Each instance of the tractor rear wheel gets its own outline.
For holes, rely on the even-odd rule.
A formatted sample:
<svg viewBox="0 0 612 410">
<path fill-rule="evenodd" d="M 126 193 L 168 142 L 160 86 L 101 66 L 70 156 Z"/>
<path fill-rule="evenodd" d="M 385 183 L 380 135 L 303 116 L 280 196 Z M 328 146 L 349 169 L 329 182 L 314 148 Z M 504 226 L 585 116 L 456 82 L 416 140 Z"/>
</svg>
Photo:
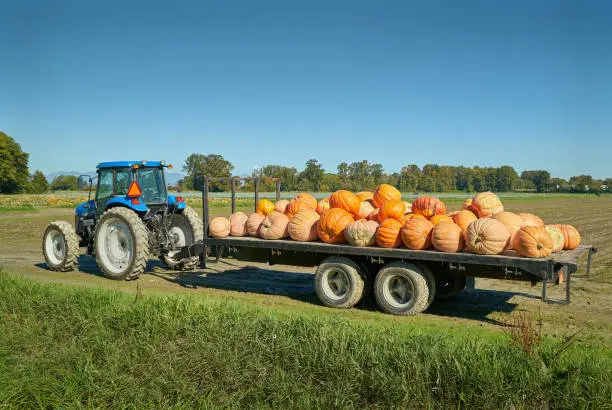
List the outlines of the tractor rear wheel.
<svg viewBox="0 0 612 410">
<path fill-rule="evenodd" d="M 115 207 L 104 212 L 96 227 L 94 241 L 94 248 L 98 265 L 106 277 L 116 280 L 135 280 L 145 270 L 149 255 L 149 249 L 148 234 L 144 223 L 134 211 L 123 207 Z"/>
<path fill-rule="evenodd" d="M 49 224 L 45 230 L 43 235 L 42 246 L 43 254 L 48 267 L 53 271 L 60 271 L 64 272 L 73 270 L 77 262 L 79 251 L 79 239 L 73 227 L 68 222 L 62 221 L 54 221 Z"/>
<path fill-rule="evenodd" d="M 170 251 L 167 253 L 159 255 L 160 260 L 172 269 L 179 270 L 192 270 L 196 267 L 199 260 L 198 256 L 189 257 L 178 260 L 173 257 L 181 250 L 179 248 L 192 245 L 199 240 L 203 240 L 203 224 L 201 219 L 193 208 L 186 206 L 181 213 L 173 214 L 171 217 L 169 233 L 172 239 L 175 250 Z"/>
</svg>

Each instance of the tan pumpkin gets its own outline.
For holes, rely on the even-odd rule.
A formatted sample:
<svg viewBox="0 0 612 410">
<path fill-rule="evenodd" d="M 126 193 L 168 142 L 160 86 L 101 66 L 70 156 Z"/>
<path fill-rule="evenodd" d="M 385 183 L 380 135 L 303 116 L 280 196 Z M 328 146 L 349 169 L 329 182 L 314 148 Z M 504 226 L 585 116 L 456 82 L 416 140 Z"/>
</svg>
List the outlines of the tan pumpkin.
<svg viewBox="0 0 612 410">
<path fill-rule="evenodd" d="M 367 217 L 366 219 L 369 220 L 373 220 L 378 222 L 378 216 L 380 208 L 375 208 Z"/>
<path fill-rule="evenodd" d="M 487 191 L 476 194 L 473 199 L 471 204 L 472 210 L 477 214 L 479 218 L 488 217 L 500 212 L 504 211 L 503 205 L 497 195 L 491 192 Z"/>
<path fill-rule="evenodd" d="M 209 226 L 209 231 L 210 235 L 214 238 L 225 238 L 229 236 L 231 227 L 229 219 L 225 217 L 215 217 L 210 221 Z"/>
<path fill-rule="evenodd" d="M 434 227 L 433 223 L 425 218 L 413 218 L 407 220 L 403 225 L 400 231 L 400 236 L 404 246 L 410 249 L 416 250 L 429 249 L 431 246 L 431 239 L 432 231 Z"/>
<path fill-rule="evenodd" d="M 503 223 L 493 218 L 483 218 L 472 222 L 468 227 L 467 232 L 467 244 L 470 251 L 477 254 L 488 255 L 501 254 L 508 246 L 508 242 L 510 238 L 510 233 Z"/>
<path fill-rule="evenodd" d="M 412 203 L 410 202 L 404 201 L 405 207 L 405 213 L 412 213 Z"/>
<path fill-rule="evenodd" d="M 554 225 L 546 225 L 545 228 L 548 233 L 551 237 L 553 241 L 553 246 L 552 251 L 553 253 L 558 252 L 563 249 L 564 245 L 564 241 L 565 239 L 561 229 Z"/>
<path fill-rule="evenodd" d="M 517 214 L 522 220 L 522 226 L 545 226 L 545 223 L 537 215 L 530 213 L 519 213 Z"/>
<path fill-rule="evenodd" d="M 255 211 L 265 216 L 269 214 L 274 211 L 275 206 L 270 200 L 266 199 L 260 199 L 258 203 Z"/>
<path fill-rule="evenodd" d="M 309 209 L 315 211 L 318 203 L 316 199 L 311 195 L 307 193 L 299 193 L 295 198 L 295 199 L 300 200 L 306 203 L 308 208 Z"/>
<path fill-rule="evenodd" d="M 431 239 L 433 247 L 437 250 L 443 252 L 459 252 L 465 248 L 465 240 L 460 227 L 454 223 L 444 221 L 435 226 L 432 231 L 432 237 Z"/>
<path fill-rule="evenodd" d="M 342 243 L 346 242 L 345 229 L 350 223 L 354 222 L 353 216 L 348 212 L 340 208 L 331 208 L 322 215 L 317 224 L 317 232 L 320 239 L 325 242 L 330 243 Z"/>
<path fill-rule="evenodd" d="M 382 204 L 379 209 L 378 216 L 379 223 L 388 218 L 399 220 L 404 216 L 405 212 L 405 205 L 403 201 L 399 200 L 388 200 Z"/>
<path fill-rule="evenodd" d="M 518 230 L 514 238 L 513 247 L 519 255 L 532 258 L 542 258 L 551 254 L 554 245 L 553 240 L 546 230 L 544 226 L 525 226 Z"/>
<path fill-rule="evenodd" d="M 340 208 L 345 210 L 355 217 L 359 215 L 360 206 L 361 202 L 357 196 L 353 193 L 349 191 L 345 190 L 339 190 L 334 192 L 331 196 L 329 200 L 330 208 Z"/>
<path fill-rule="evenodd" d="M 230 217 L 230 235 L 233 236 L 239 236 L 239 237 L 247 235 L 247 228 L 246 223 L 247 225 L 248 216 L 243 212 L 234 212 Z"/>
<path fill-rule="evenodd" d="M 247 231 L 248 235 L 255 237 L 259 237 L 259 231 L 265 217 L 265 216 L 257 212 L 256 212 L 248 216 L 246 227 L 247 225 Z"/>
<path fill-rule="evenodd" d="M 428 196 L 419 196 L 412 204 L 412 212 L 417 214 L 421 214 L 427 218 L 430 218 L 435 215 L 446 215 L 446 207 L 444 203 L 439 199 L 434 197 Z"/>
<path fill-rule="evenodd" d="M 372 200 L 373 198 L 373 192 L 367 191 L 364 191 L 356 193 L 357 197 L 362 201 Z"/>
<path fill-rule="evenodd" d="M 279 200 L 275 203 L 274 210 L 278 212 L 285 213 L 285 211 L 290 201 L 282 199 L 280 200 Z"/>
<path fill-rule="evenodd" d="M 387 218 L 381 222 L 376 232 L 376 242 L 378 246 L 386 248 L 393 248 L 398 247 L 402 244 L 400 233 L 402 223 L 392 218 Z"/>
<path fill-rule="evenodd" d="M 322 213 L 324 212 L 330 208 L 329 199 L 330 198 L 324 198 L 319 201 L 317 205 L 316 212 L 320 215 L 324 214 Z"/>
<path fill-rule="evenodd" d="M 463 234 L 465 240 L 467 240 L 467 231 L 469 224 L 478 219 L 478 218 L 472 211 L 468 210 L 461 210 L 456 214 L 454 215 L 453 220 L 460 228 Z"/>
<path fill-rule="evenodd" d="M 445 215 L 447 216 L 454 219 L 454 216 L 458 214 L 461 211 L 453 211 L 449 212 Z"/>
<path fill-rule="evenodd" d="M 379 223 L 375 221 L 361 219 L 353 222 L 348 225 L 345 230 L 345 236 L 348 243 L 354 246 L 363 247 L 374 245 L 376 240 L 376 232 L 379 226 Z"/>
<path fill-rule="evenodd" d="M 360 203 L 360 208 L 358 216 L 359 219 L 367 219 L 370 214 L 376 209 L 373 204 L 371 200 L 365 200 Z"/>
<path fill-rule="evenodd" d="M 274 211 L 268 215 L 267 215 L 263 221 L 259 230 L 260 237 L 264 239 L 271 240 L 286 238 L 288 237 L 288 229 L 289 218 L 285 214 L 278 212 Z"/>
<path fill-rule="evenodd" d="M 376 189 L 373 195 L 373 199 L 374 205 L 378 208 L 382 206 L 382 204 L 388 200 L 401 200 L 401 194 L 399 190 L 392 186 L 388 184 L 380 184 Z"/>
<path fill-rule="evenodd" d="M 429 219 L 432 223 L 434 226 L 443 221 L 452 222 L 454 223 L 454 219 L 446 215 L 442 215 L 438 214 L 433 216 Z"/>
<path fill-rule="evenodd" d="M 574 249 L 580 245 L 581 241 L 581 237 L 579 233 L 576 228 L 571 225 L 564 224 L 560 225 L 553 225 L 560 229 L 564 237 L 564 243 L 563 250 L 569 250 Z"/>
<path fill-rule="evenodd" d="M 490 217 L 497 220 L 503 224 L 508 230 L 510 234 L 510 238 L 508 244 L 508 249 L 512 249 L 513 245 L 514 237 L 517 231 L 523 226 L 523 222 L 522 218 L 518 215 L 514 213 L 506 211 L 502 211 Z"/>
<path fill-rule="evenodd" d="M 301 200 L 297 198 L 292 199 L 287 207 L 286 206 L 285 215 L 290 219 L 299 212 L 306 210 L 314 210 L 317 208 L 311 208 L 310 204 L 305 201 Z"/>
<path fill-rule="evenodd" d="M 317 212 L 308 210 L 298 212 L 288 223 L 288 231 L 289 235 L 293 240 L 300 241 L 314 241 L 318 239 L 318 236 L 316 228 L 317 223 L 321 216 Z"/>
</svg>

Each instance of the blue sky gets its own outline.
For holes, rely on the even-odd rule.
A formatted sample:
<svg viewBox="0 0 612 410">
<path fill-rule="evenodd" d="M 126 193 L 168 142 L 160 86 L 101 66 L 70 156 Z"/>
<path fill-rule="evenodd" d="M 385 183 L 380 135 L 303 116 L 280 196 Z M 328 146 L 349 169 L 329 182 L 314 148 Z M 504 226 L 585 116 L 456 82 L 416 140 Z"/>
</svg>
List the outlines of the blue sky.
<svg viewBox="0 0 612 410">
<path fill-rule="evenodd" d="M 95 2 L 4 1 L 0 7 L 0 129 L 15 138 L 30 155 L 30 167 L 47 173 L 59 170 L 92 170 L 99 161 L 127 159 L 164 159 L 180 166 L 189 153 L 219 153 L 234 163 L 236 174 L 249 173 L 257 165 L 278 164 L 302 167 L 307 159 L 315 157 L 331 172 L 339 162 L 365 159 L 382 163 L 388 173 L 410 163 L 489 166 L 512 165 L 518 170 L 548 168 L 554 176 L 568 177 L 582 172 L 604 178 L 612 176 L 612 5 L 609 1 L 522 1 L 506 2 L 482 1 L 353 1 Z"/>
</svg>

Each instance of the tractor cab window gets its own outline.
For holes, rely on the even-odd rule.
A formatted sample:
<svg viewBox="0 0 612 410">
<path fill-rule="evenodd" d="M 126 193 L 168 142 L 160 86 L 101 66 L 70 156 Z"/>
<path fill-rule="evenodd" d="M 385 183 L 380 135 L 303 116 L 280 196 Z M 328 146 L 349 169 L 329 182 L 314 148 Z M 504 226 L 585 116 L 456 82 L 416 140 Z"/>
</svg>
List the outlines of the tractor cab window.
<svg viewBox="0 0 612 410">
<path fill-rule="evenodd" d="M 127 195 L 128 190 L 130 185 L 132 181 L 132 169 L 128 168 L 123 169 L 117 169 L 115 172 L 115 195 Z"/>
<path fill-rule="evenodd" d="M 110 170 L 103 169 L 99 171 L 99 178 L 97 194 L 96 196 L 98 200 L 108 198 L 112 196 L 113 192 L 113 172 L 114 171 Z"/>
<path fill-rule="evenodd" d="M 144 202 L 148 204 L 157 203 L 165 203 L 167 200 L 167 194 L 166 192 L 162 169 L 158 168 L 145 168 L 136 169 L 137 181 L 142 191 L 142 197 Z"/>
</svg>

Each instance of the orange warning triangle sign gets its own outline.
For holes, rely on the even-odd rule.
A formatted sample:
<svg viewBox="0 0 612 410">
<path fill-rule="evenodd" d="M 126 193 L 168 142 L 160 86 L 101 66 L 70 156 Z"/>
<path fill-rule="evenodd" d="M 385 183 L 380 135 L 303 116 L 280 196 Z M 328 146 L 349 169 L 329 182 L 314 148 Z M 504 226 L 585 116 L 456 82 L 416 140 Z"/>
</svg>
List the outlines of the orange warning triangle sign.
<svg viewBox="0 0 612 410">
<path fill-rule="evenodd" d="M 141 189 L 137 183 L 136 181 L 133 181 L 130 186 L 128 190 L 127 195 L 129 197 L 138 197 L 142 195 L 142 193 Z"/>
</svg>

